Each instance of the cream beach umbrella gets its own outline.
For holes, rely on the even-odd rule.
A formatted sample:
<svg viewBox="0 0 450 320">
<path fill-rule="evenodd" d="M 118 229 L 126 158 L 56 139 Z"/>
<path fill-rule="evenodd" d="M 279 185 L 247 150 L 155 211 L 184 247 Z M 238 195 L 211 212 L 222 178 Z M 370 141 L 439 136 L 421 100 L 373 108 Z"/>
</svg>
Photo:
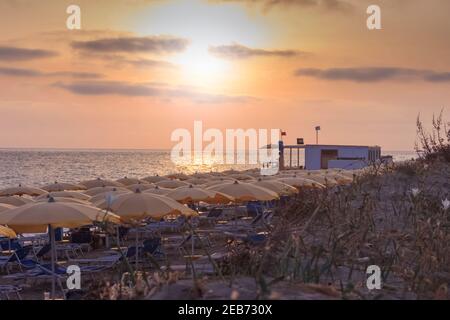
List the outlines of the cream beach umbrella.
<svg viewBox="0 0 450 320">
<path fill-rule="evenodd" d="M 144 190 L 143 193 L 148 193 L 160 195 L 166 195 L 174 189 L 172 189 L 160 187 L 156 185 L 151 188 Z"/>
<path fill-rule="evenodd" d="M 37 196 L 48 193 L 47 192 L 47 191 L 38 188 L 23 186 L 21 184 L 17 187 L 13 187 L 0 190 L 0 196 L 11 196 L 16 195 L 23 196 L 21 195 Z"/>
<path fill-rule="evenodd" d="M 236 181 L 235 179 L 230 178 L 226 178 L 220 177 L 222 178 L 213 179 L 202 185 L 202 187 L 207 188 L 216 185 L 227 183 L 232 183 Z"/>
<path fill-rule="evenodd" d="M 113 214 L 107 213 L 91 206 L 76 203 L 60 202 L 56 202 L 52 197 L 46 202 L 39 202 L 27 204 L 7 211 L 0 214 L 0 224 L 5 225 L 17 232 L 22 233 L 43 233 L 49 230 L 51 240 L 52 268 L 53 279 L 52 284 L 52 297 L 54 297 L 56 276 L 55 271 L 55 239 L 54 228 L 75 228 L 91 224 L 94 222 L 102 222 L 121 223 L 120 218 Z"/>
<path fill-rule="evenodd" d="M 184 182 L 188 183 L 192 185 L 202 185 L 207 183 L 212 180 L 204 178 L 191 178 L 184 181 Z"/>
<path fill-rule="evenodd" d="M 187 204 L 190 203 L 197 203 L 201 201 L 212 204 L 226 204 L 234 201 L 234 198 L 220 192 L 213 190 L 208 190 L 196 187 L 191 185 L 187 187 L 181 187 L 174 190 L 168 193 L 167 197 L 171 198 L 181 203 Z"/>
<path fill-rule="evenodd" d="M 139 191 L 134 193 L 121 194 L 111 200 L 107 199 L 105 201 L 98 203 L 98 207 L 102 209 L 107 209 L 118 215 L 124 220 L 139 220 L 147 218 L 161 219 L 167 215 L 179 215 L 192 216 L 196 215 L 196 212 L 168 197 L 149 193 L 143 193 Z"/>
<path fill-rule="evenodd" d="M 309 172 L 301 176 L 307 179 L 315 181 L 325 186 L 333 186 L 337 185 L 337 182 L 333 177 L 329 176 L 325 176 L 322 172 Z"/>
<path fill-rule="evenodd" d="M 253 181 L 256 179 L 252 176 L 247 174 L 240 173 L 238 174 L 234 174 L 228 175 L 228 177 L 241 181 Z"/>
<path fill-rule="evenodd" d="M 52 184 L 47 185 L 41 188 L 46 191 L 49 192 L 63 191 L 70 190 L 86 190 L 86 187 L 82 185 L 69 183 L 65 183 L 57 182 L 56 181 Z"/>
<path fill-rule="evenodd" d="M 157 182 L 171 180 L 167 178 L 157 175 L 153 176 L 149 176 L 142 179 L 141 180 L 151 183 L 155 183 Z"/>
<path fill-rule="evenodd" d="M 134 185 L 135 184 L 142 183 L 143 181 L 137 178 L 133 178 L 126 177 L 116 180 L 116 182 L 120 183 L 126 186 Z"/>
<path fill-rule="evenodd" d="M 171 179 L 186 180 L 190 178 L 189 176 L 183 173 L 171 173 L 173 174 L 169 174 L 165 176 L 166 178 Z"/>
<path fill-rule="evenodd" d="M 232 197 L 237 201 L 241 202 L 252 201 L 268 201 L 280 198 L 279 197 L 278 194 L 270 190 L 253 184 L 242 182 L 235 181 L 231 183 L 226 183 L 217 185 L 207 188 L 207 190 L 212 190 L 217 191 Z"/>
<path fill-rule="evenodd" d="M 110 180 L 106 180 L 99 178 L 96 179 L 83 181 L 79 183 L 89 189 L 97 187 L 105 187 L 109 186 L 118 187 L 124 187 L 124 185 L 118 182 L 117 182 Z"/>
<path fill-rule="evenodd" d="M 105 186 L 101 187 L 96 187 L 89 189 L 83 193 L 85 194 L 92 197 L 106 192 L 124 191 L 128 191 L 130 190 L 124 187 L 108 186 Z"/>
<path fill-rule="evenodd" d="M 116 189 L 116 190 L 109 191 L 101 193 L 98 194 L 92 197 L 91 196 L 90 202 L 97 206 L 97 202 L 98 203 L 112 197 L 112 198 L 117 197 L 117 196 L 122 194 L 131 193 L 131 191 L 126 189 L 124 190 L 120 189 Z"/>
<path fill-rule="evenodd" d="M 143 191 L 154 187 L 155 186 L 154 184 L 146 183 L 137 183 L 139 184 L 135 184 L 127 186 L 127 189 L 131 191 L 132 192 L 136 192 L 138 190 Z"/>
<path fill-rule="evenodd" d="M 15 206 L 21 206 L 29 203 L 33 203 L 35 201 L 29 198 L 18 196 L 7 196 L 5 197 L 0 197 L 0 203 L 9 204 Z"/>
<path fill-rule="evenodd" d="M 1 226 L 0 224 L 0 236 L 5 237 L 12 239 L 17 238 L 17 234 L 11 229 L 7 227 Z"/>
<path fill-rule="evenodd" d="M 295 187 L 300 190 L 302 189 L 315 188 L 322 188 L 326 187 L 322 184 L 313 180 L 308 179 L 303 177 L 295 176 L 290 177 L 280 178 L 276 180 L 292 186 Z"/>
<path fill-rule="evenodd" d="M 51 197 L 55 198 L 56 197 L 72 198 L 80 200 L 86 201 L 90 200 L 91 197 L 83 193 L 75 191 L 57 191 L 55 192 L 50 192 L 47 194 L 42 195 L 35 198 L 35 200 L 47 199 Z"/>
<path fill-rule="evenodd" d="M 191 180 L 192 178 L 205 179 L 209 179 L 213 176 L 211 174 L 207 173 L 201 173 L 197 172 L 191 175 L 190 176 Z"/>
<path fill-rule="evenodd" d="M 296 194 L 299 192 L 297 188 L 294 187 L 277 180 L 265 180 L 259 179 L 256 181 L 251 183 L 258 186 L 271 190 L 275 192 L 279 195 L 291 195 Z"/>
<path fill-rule="evenodd" d="M 49 198 L 45 198 L 37 199 L 36 202 L 48 202 L 51 198 L 56 202 L 62 202 L 75 203 L 87 205 L 92 205 L 89 201 L 72 198 L 66 197 L 47 197 Z"/>
<path fill-rule="evenodd" d="M 9 204 L 0 203 L 0 213 L 1 213 L 8 210 L 15 208 L 17 207 Z"/>
<path fill-rule="evenodd" d="M 170 180 L 166 181 L 161 181 L 154 184 L 160 187 L 172 189 L 175 189 L 179 187 L 185 186 L 189 186 L 189 183 L 183 181 L 175 180 Z"/>
</svg>

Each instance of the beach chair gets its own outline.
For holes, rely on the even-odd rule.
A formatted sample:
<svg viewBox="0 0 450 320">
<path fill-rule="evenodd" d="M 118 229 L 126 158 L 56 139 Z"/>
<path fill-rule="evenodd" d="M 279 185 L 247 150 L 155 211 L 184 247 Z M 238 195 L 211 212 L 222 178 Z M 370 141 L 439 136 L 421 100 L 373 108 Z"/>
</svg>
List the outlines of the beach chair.
<svg viewBox="0 0 450 320">
<path fill-rule="evenodd" d="M 31 246 L 26 246 L 15 251 L 9 256 L 0 258 L 0 269 L 7 272 L 9 275 L 10 269 L 12 265 L 18 264 L 21 270 L 22 270 L 21 261 L 24 260 L 31 250 Z"/>
<path fill-rule="evenodd" d="M 164 257 L 165 253 L 163 252 L 162 247 L 161 238 L 159 237 L 152 237 L 154 238 L 147 239 L 143 241 L 143 245 L 142 252 L 144 254 L 149 254 L 154 257 Z"/>
<path fill-rule="evenodd" d="M 0 300 L 4 300 L 6 297 L 6 300 L 11 300 L 10 297 L 10 295 L 14 294 L 18 300 L 22 300 L 22 298 L 20 294 L 20 292 L 22 289 L 21 287 L 12 285 L 0 285 Z"/>
</svg>

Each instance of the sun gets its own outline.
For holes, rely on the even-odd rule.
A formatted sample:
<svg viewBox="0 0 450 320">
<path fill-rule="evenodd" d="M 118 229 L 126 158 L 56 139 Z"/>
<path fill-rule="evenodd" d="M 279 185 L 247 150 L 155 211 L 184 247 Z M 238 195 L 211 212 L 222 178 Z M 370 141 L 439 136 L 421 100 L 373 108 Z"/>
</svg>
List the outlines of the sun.
<svg viewBox="0 0 450 320">
<path fill-rule="evenodd" d="M 229 62 L 215 57 L 208 51 L 208 45 L 197 45 L 193 44 L 185 51 L 175 56 L 170 61 L 179 67 L 183 78 L 193 84 L 207 86 L 216 85 L 224 78 L 227 71 L 229 71 Z"/>
</svg>

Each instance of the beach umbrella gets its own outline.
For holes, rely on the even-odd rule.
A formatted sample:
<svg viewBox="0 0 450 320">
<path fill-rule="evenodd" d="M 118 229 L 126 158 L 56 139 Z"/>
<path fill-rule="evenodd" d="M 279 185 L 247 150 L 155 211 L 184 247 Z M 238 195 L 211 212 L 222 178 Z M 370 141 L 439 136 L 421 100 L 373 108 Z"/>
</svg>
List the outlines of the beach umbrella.
<svg viewBox="0 0 450 320">
<path fill-rule="evenodd" d="M 296 194 L 299 192 L 296 188 L 282 182 L 275 180 L 265 180 L 259 179 L 256 181 L 251 183 L 259 186 L 271 190 L 275 192 L 279 195 L 291 195 Z"/>
<path fill-rule="evenodd" d="M 82 193 L 75 191 L 57 191 L 55 192 L 51 192 L 47 194 L 44 194 L 35 198 L 35 200 L 47 199 L 51 197 L 55 198 L 56 197 L 72 198 L 80 200 L 88 201 L 91 197 L 83 193 Z"/>
<path fill-rule="evenodd" d="M 237 174 L 231 174 L 227 176 L 237 180 L 242 181 L 252 181 L 256 179 L 252 176 L 247 174 L 239 173 Z"/>
<path fill-rule="evenodd" d="M 11 196 L 16 195 L 23 196 L 21 195 L 37 196 L 48 193 L 47 192 L 47 191 L 38 188 L 23 186 L 21 184 L 17 187 L 13 187 L 0 190 L 0 196 Z"/>
<path fill-rule="evenodd" d="M 173 174 L 169 174 L 164 177 L 168 177 L 166 178 L 171 179 L 186 180 L 190 178 L 189 176 L 183 173 L 171 173 Z"/>
<path fill-rule="evenodd" d="M 148 218 L 160 219 L 167 215 L 180 215 L 191 216 L 196 215 L 196 212 L 168 197 L 149 193 L 143 193 L 138 190 L 137 192 L 118 195 L 111 201 L 108 199 L 97 204 L 100 209 L 107 209 L 118 215 L 124 220 L 138 220 Z"/>
<path fill-rule="evenodd" d="M 157 186 L 165 188 L 173 189 L 184 186 L 189 186 L 189 183 L 183 182 L 185 181 L 173 180 L 169 180 L 167 181 L 161 181 L 154 184 L 157 185 Z"/>
<path fill-rule="evenodd" d="M 187 204 L 188 203 L 197 203 L 201 201 L 212 204 L 216 204 L 220 203 L 225 204 L 232 202 L 234 199 L 230 196 L 214 190 L 208 190 L 196 187 L 191 185 L 187 187 L 181 187 L 174 190 L 168 193 L 167 197 L 171 198 L 181 203 Z"/>
<path fill-rule="evenodd" d="M 165 195 L 174 189 L 165 188 L 157 186 L 153 186 L 153 187 L 143 191 L 144 193 L 148 193 L 160 195 Z"/>
<path fill-rule="evenodd" d="M 135 184 L 142 183 L 143 181 L 139 179 L 135 178 L 131 178 L 126 177 L 122 178 L 115 181 L 126 186 L 134 185 Z"/>
<path fill-rule="evenodd" d="M 192 178 L 205 179 L 209 179 L 213 176 L 211 174 L 207 173 L 199 173 L 197 172 L 193 174 L 189 177 Z"/>
<path fill-rule="evenodd" d="M 185 181 L 185 182 L 193 185 L 202 185 L 209 182 L 210 180 L 211 179 L 199 178 L 191 178 L 186 180 Z"/>
<path fill-rule="evenodd" d="M 17 207 L 9 204 L 0 203 L 0 213 L 1 213 L 8 210 L 15 208 Z"/>
<path fill-rule="evenodd" d="M 17 207 L 20 206 L 30 203 L 34 202 L 35 201 L 29 198 L 18 196 L 7 196 L 5 197 L 0 197 L 0 203 L 2 203 L 12 205 Z"/>
<path fill-rule="evenodd" d="M 7 227 L 3 226 L 0 225 L 0 236 L 5 237 L 12 239 L 17 238 L 17 234 L 11 229 Z"/>
<path fill-rule="evenodd" d="M 235 181 L 231 183 L 225 183 L 209 187 L 207 190 L 212 190 L 217 191 L 232 197 L 237 201 L 243 202 L 250 201 L 268 201 L 280 198 L 279 197 L 278 194 L 270 190 L 253 184 L 242 182 Z"/>
<path fill-rule="evenodd" d="M 121 194 L 131 193 L 131 191 L 127 189 L 121 190 L 123 189 L 115 189 L 117 190 L 108 191 L 101 193 L 98 194 L 92 197 L 91 196 L 90 202 L 96 205 L 98 203 L 111 197 L 113 198 Z"/>
<path fill-rule="evenodd" d="M 54 297 L 55 291 L 56 276 L 55 271 L 55 239 L 54 228 L 75 228 L 91 224 L 96 221 L 103 222 L 121 223 L 120 218 L 113 214 L 104 212 L 94 207 L 82 204 L 63 202 L 56 202 L 52 197 L 46 202 L 42 202 L 30 203 L 7 211 L 0 214 L 0 224 L 5 225 L 17 232 L 22 233 L 44 233 L 48 229 L 51 241 L 52 267 L 53 280 L 52 283 L 52 297 Z"/>
<path fill-rule="evenodd" d="M 329 179 L 329 178 L 333 179 L 338 183 L 336 184 L 343 185 L 348 184 L 353 182 L 353 178 L 350 178 L 342 174 L 336 172 L 330 173 L 329 173 L 324 176 Z"/>
<path fill-rule="evenodd" d="M 110 210 L 119 216 L 125 221 L 140 220 L 147 218 L 161 219 L 168 215 L 175 215 L 194 216 L 198 214 L 194 211 L 172 199 L 165 196 L 147 193 L 142 193 L 138 189 L 136 193 L 124 194 L 118 196 L 113 199 L 107 199 L 106 201 L 99 203 L 98 207 Z M 136 247 L 138 247 L 138 230 L 136 233 Z M 138 262 L 138 254 L 136 254 L 136 266 Z"/>
<path fill-rule="evenodd" d="M 301 177 L 306 178 L 306 179 L 315 181 L 325 186 L 332 186 L 337 185 L 337 182 L 333 177 L 329 176 L 325 176 L 323 173 L 319 172 L 309 172 L 307 173 L 302 175 Z"/>
<path fill-rule="evenodd" d="M 155 183 L 157 182 L 169 180 L 168 178 L 159 176 L 160 175 L 156 175 L 154 176 L 149 176 L 142 179 L 144 181 L 151 183 Z"/>
<path fill-rule="evenodd" d="M 79 183 L 84 186 L 88 189 L 91 189 L 97 187 L 105 187 L 109 186 L 118 187 L 124 187 L 124 185 L 118 182 L 117 182 L 110 180 L 106 180 L 99 178 L 96 179 L 83 181 Z"/>
<path fill-rule="evenodd" d="M 151 188 L 155 186 L 154 185 L 149 183 L 137 183 L 139 184 L 135 184 L 127 186 L 127 189 L 133 192 L 135 192 L 139 189 L 141 191 L 143 191 Z"/>
<path fill-rule="evenodd" d="M 82 185 L 69 183 L 64 183 L 56 182 L 56 181 L 52 184 L 47 185 L 41 188 L 44 190 L 50 192 L 62 191 L 69 190 L 86 190 L 86 187 Z"/>
<path fill-rule="evenodd" d="M 202 185 L 202 187 L 207 188 L 212 186 L 221 184 L 226 183 L 231 183 L 236 181 L 235 179 L 229 178 L 225 178 L 221 177 L 221 178 L 211 180 L 206 183 Z"/>
<path fill-rule="evenodd" d="M 128 189 L 124 187 L 108 186 L 100 186 L 102 187 L 97 187 L 91 188 L 83 193 L 92 197 L 106 192 L 125 191 L 129 191 Z"/>
<path fill-rule="evenodd" d="M 295 187 L 300 190 L 300 189 L 317 188 L 322 188 L 326 187 L 322 184 L 313 180 L 297 176 L 294 176 L 290 177 L 280 178 L 276 180 L 292 186 Z"/>
<path fill-rule="evenodd" d="M 237 170 L 233 169 L 227 169 L 229 170 L 222 171 L 223 176 L 224 175 L 237 174 L 241 174 L 241 172 Z"/>
<path fill-rule="evenodd" d="M 74 198 L 64 197 L 47 197 L 49 198 L 45 198 L 37 199 L 36 202 L 48 202 L 51 198 L 56 202 L 62 202 L 77 203 L 86 205 L 90 205 L 92 204 L 85 200 L 76 199 Z"/>
</svg>

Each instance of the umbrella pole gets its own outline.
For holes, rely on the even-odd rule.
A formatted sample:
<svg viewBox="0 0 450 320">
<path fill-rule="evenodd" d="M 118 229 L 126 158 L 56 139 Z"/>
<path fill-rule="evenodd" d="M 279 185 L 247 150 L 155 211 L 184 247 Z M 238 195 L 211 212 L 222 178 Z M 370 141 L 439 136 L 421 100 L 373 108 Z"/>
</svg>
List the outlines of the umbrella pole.
<svg viewBox="0 0 450 320">
<path fill-rule="evenodd" d="M 51 245 L 51 260 L 52 280 L 52 290 L 51 299 L 55 299 L 56 277 L 55 279 L 55 237 L 54 228 L 50 225 L 47 227 L 49 228 Z"/>
<path fill-rule="evenodd" d="M 135 246 L 136 244 L 136 256 L 135 260 L 136 264 L 136 268 L 135 268 L 137 272 L 138 265 L 139 251 L 139 246 L 138 248 L 139 243 L 138 239 L 139 235 L 139 227 L 137 227 L 136 230 L 136 235 L 135 239 L 136 243 Z"/>
<path fill-rule="evenodd" d="M 116 226 L 117 243 L 117 247 L 120 248 L 120 239 L 119 226 Z"/>
</svg>

